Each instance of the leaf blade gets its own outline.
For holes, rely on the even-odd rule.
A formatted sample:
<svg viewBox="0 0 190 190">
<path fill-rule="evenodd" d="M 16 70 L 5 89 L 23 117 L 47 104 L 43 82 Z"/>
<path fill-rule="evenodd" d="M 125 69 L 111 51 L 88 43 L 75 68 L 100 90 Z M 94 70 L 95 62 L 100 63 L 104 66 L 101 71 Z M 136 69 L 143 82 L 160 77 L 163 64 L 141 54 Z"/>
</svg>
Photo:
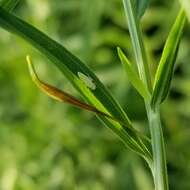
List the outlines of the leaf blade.
<svg viewBox="0 0 190 190">
<path fill-rule="evenodd" d="M 4 0 L 0 1 L 0 6 L 6 10 L 10 12 L 14 9 L 19 2 L 21 0 Z"/>
<path fill-rule="evenodd" d="M 158 104 L 160 104 L 164 101 L 168 94 L 171 83 L 172 77 L 174 70 L 175 63 L 177 56 L 179 46 L 182 33 L 185 23 L 186 18 L 183 10 L 180 10 L 180 11 L 172 28 L 170 32 L 166 42 L 164 48 L 159 65 L 158 66 L 155 77 L 153 94 L 152 95 L 151 104 L 154 109 Z"/>
<path fill-rule="evenodd" d="M 121 49 L 118 47 L 117 49 L 119 57 L 124 67 L 129 80 L 134 87 L 139 93 L 143 98 L 147 100 L 150 99 L 150 94 L 144 84 L 141 80 L 136 72 L 131 65 L 130 61 L 127 58 Z"/>
</svg>

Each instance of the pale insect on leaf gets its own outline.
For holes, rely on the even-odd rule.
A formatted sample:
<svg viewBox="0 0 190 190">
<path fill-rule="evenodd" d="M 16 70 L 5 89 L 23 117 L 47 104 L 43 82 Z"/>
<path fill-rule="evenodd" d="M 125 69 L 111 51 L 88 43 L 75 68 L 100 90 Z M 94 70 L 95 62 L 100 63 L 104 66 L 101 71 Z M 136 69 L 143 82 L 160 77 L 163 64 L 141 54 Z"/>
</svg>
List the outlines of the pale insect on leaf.
<svg viewBox="0 0 190 190">
<path fill-rule="evenodd" d="M 78 72 L 78 76 L 83 83 L 89 88 L 93 90 L 97 89 L 96 88 L 96 87 L 95 83 L 94 83 L 92 78 L 88 76 L 87 76 L 84 74 L 80 72 Z"/>
</svg>

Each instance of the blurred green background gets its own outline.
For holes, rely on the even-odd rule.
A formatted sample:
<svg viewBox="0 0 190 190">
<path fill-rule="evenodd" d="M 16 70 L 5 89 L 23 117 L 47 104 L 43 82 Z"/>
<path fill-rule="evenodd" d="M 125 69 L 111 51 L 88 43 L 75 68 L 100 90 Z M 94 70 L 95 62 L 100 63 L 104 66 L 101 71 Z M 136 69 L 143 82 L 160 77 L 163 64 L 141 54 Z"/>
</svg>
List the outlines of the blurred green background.
<svg viewBox="0 0 190 190">
<path fill-rule="evenodd" d="M 0 29 L 0 190 L 128 190 L 153 190 L 152 179 L 146 164 L 136 155 L 126 148 L 112 132 L 103 126 L 93 114 L 52 100 L 37 89 L 30 79 L 25 59 L 26 54 L 30 54 L 33 58 L 37 71 L 42 79 L 79 97 L 80 97 L 58 70 L 42 55 L 21 39 Z M 148 134 L 148 127 L 142 99 L 131 87 L 117 56 L 116 46 L 123 48 L 130 59 L 134 60 L 128 31 L 121 0 L 21 0 L 14 13 L 38 28 L 65 46 L 87 64 L 94 71 L 113 94 L 139 129 Z M 190 190 L 190 126 L 190 28 L 187 24 L 181 44 L 171 90 L 168 98 L 162 107 L 162 114 L 164 134 L 166 142 L 169 178 L 171 190 Z M 154 74 L 160 57 L 165 40 L 179 9 L 178 1 L 168 0 L 152 0 L 150 6 L 142 20 L 142 26 L 152 72 Z"/>
</svg>

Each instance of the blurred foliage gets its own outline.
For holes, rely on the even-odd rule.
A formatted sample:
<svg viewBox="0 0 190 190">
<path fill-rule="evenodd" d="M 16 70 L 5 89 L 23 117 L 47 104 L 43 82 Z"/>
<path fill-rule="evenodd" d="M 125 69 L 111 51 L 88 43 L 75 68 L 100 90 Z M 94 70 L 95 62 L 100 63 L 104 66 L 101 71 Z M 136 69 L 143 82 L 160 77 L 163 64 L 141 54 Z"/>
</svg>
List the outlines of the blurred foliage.
<svg viewBox="0 0 190 190">
<path fill-rule="evenodd" d="M 126 189 L 141 190 L 153 190 L 151 176 L 147 167 L 138 156 L 125 149 L 122 143 L 91 114 L 66 105 L 55 102 L 40 92 L 31 81 L 25 62 L 25 57 L 28 53 L 32 55 L 40 75 L 45 80 L 77 96 L 76 92 L 54 66 L 44 64 L 47 60 L 25 42 L 1 29 L 0 34 L 0 166 L 0 190 L 7 190 L 49 190 L 75 190 L 122 190 Z M 148 133 L 147 123 L 142 99 L 131 87 L 117 56 L 116 46 L 122 47 L 133 61 L 132 50 L 121 0 L 105 0 L 21 0 L 14 12 L 20 17 L 34 25 L 61 43 L 87 63 L 91 67 L 119 101 L 140 130 Z M 164 127 L 164 132 L 167 145 L 167 154 L 170 186 L 171 190 L 190 190 L 190 152 L 188 147 L 190 143 L 190 66 L 189 62 L 190 58 L 190 27 L 187 25 L 181 44 L 171 91 L 167 101 L 162 105 L 162 115 Z M 149 56 L 152 73 L 154 73 L 157 66 L 166 37 L 177 13 L 179 6 L 178 1 L 153 0 L 150 5 L 142 20 L 142 26 Z"/>
</svg>

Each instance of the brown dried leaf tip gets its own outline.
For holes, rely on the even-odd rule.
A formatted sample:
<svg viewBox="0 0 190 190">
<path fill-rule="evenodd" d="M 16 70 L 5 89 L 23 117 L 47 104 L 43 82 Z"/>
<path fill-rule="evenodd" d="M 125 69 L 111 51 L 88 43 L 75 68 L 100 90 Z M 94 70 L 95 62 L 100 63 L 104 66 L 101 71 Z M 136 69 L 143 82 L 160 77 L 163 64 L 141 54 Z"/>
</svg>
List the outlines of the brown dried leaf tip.
<svg viewBox="0 0 190 190">
<path fill-rule="evenodd" d="M 99 110 L 93 106 L 90 105 L 83 102 L 82 102 L 71 95 L 70 94 L 59 89 L 40 80 L 38 76 L 32 63 L 31 59 L 29 55 L 27 55 L 26 58 L 27 61 L 30 74 L 33 81 L 38 87 L 39 88 L 45 93 L 52 98 L 61 102 L 65 102 L 73 105 L 82 109 L 88 110 L 111 119 L 113 120 L 117 120 L 116 119 L 109 115 Z"/>
</svg>

